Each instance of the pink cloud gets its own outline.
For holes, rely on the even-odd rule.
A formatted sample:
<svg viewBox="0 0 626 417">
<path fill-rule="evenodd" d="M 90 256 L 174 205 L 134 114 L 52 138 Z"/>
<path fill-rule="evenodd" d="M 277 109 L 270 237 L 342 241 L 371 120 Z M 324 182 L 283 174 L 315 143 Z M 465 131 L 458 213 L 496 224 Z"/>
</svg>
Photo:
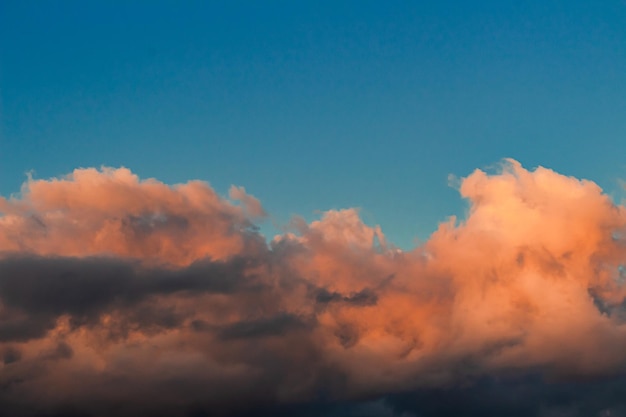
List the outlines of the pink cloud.
<svg viewBox="0 0 626 417">
<path fill-rule="evenodd" d="M 626 227 L 626 209 L 613 203 L 596 184 L 558 174 L 544 167 L 531 171 L 508 159 L 496 175 L 477 170 L 460 182 L 460 194 L 471 202 L 467 220 L 444 222 L 425 244 L 406 252 L 389 245 L 379 227 L 364 224 L 355 208 L 329 212 L 308 225 L 300 219 L 297 232 L 276 236 L 268 246 L 251 221 L 266 214 L 259 201 L 240 187 L 231 187 L 229 194 L 241 207 L 216 194 L 207 183 L 195 181 L 170 187 L 153 179 L 141 181 L 127 169 L 82 169 L 60 179 L 27 181 L 20 197 L 0 200 L 0 346 L 6 357 L 0 385 L 15 377 L 25 381 L 11 390 L 12 404 L 29 403 L 37 394 L 41 407 L 54 406 L 60 397 L 89 410 L 92 398 L 136 408 L 138 398 L 159 398 L 151 405 L 174 409 L 180 401 L 223 405 L 243 396 L 255 401 L 289 402 L 310 398 L 323 386 L 341 399 L 424 386 L 439 386 L 479 375 L 540 369 L 547 375 L 565 378 L 621 372 L 626 356 L 626 338 L 623 278 L 619 268 L 626 259 L 626 247 L 615 235 Z M 41 397 L 41 387 L 55 385 Z M 167 381 L 180 381 L 180 390 Z M 198 387 L 211 387 L 213 395 Z"/>
<path fill-rule="evenodd" d="M 253 196 L 247 194 L 244 187 L 238 187 L 233 185 L 229 190 L 229 197 L 233 200 L 237 200 L 241 202 L 243 206 L 245 212 L 249 217 L 254 218 L 264 218 L 267 214 L 263 208 L 259 200 Z"/>
<path fill-rule="evenodd" d="M 244 193 L 239 196 L 245 199 L 245 210 L 218 196 L 206 182 L 198 181 L 169 186 L 153 179 L 141 180 L 125 168 L 90 169 L 78 169 L 63 178 L 47 180 L 30 180 L 22 186 L 21 198 L 4 200 L 2 204 L 4 215 L 0 221 L 0 250 L 43 255 L 75 256 L 112 255 L 180 265 L 187 265 L 196 260 L 205 258 L 220 259 L 249 250 L 259 243 L 245 231 L 251 224 L 247 211 L 254 211 L 251 215 L 256 216 L 262 209 L 255 198 Z"/>
</svg>

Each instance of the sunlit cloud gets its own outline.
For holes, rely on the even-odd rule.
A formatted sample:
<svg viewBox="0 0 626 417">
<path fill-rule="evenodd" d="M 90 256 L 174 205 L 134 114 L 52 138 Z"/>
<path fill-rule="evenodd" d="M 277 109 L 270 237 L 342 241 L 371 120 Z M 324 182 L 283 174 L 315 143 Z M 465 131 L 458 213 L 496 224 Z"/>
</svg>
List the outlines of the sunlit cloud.
<svg viewBox="0 0 626 417">
<path fill-rule="evenodd" d="M 78 169 L 64 177 L 47 180 L 28 179 L 20 194 L 0 201 L 0 402 L 25 415 L 70 409 L 90 415 L 187 415 L 197 409 L 229 414 L 274 404 L 286 406 L 320 400 L 348 401 L 453 386 L 489 376 L 528 374 L 561 381 L 623 374 L 626 357 L 626 320 L 624 280 L 626 208 L 613 202 L 595 183 L 561 175 L 542 166 L 530 172 L 513 160 L 505 160 L 495 175 L 477 170 L 459 182 L 459 192 L 471 205 L 466 219 L 449 219 L 424 244 L 407 251 L 397 249 L 378 226 L 365 225 L 356 209 L 330 210 L 311 223 L 295 218 L 290 232 L 267 239 L 258 232 L 254 222 L 267 216 L 260 202 L 242 187 L 231 186 L 228 199 L 217 194 L 207 183 L 196 181 L 170 186 L 153 179 L 141 180 L 126 168 Z"/>
</svg>

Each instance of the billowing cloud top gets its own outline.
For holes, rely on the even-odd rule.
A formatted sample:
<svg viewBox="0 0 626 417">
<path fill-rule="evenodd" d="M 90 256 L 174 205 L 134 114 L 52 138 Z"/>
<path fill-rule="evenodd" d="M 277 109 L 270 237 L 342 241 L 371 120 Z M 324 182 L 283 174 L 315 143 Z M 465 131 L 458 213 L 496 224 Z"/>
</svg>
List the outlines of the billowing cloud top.
<svg viewBox="0 0 626 417">
<path fill-rule="evenodd" d="M 506 160 L 496 175 L 477 170 L 461 181 L 460 192 L 471 204 L 466 220 L 444 222 L 425 244 L 405 252 L 388 244 L 380 228 L 364 225 L 356 209 L 330 211 L 310 224 L 295 218 L 291 232 L 274 237 L 268 245 L 253 223 L 267 214 L 259 202 L 242 187 L 231 187 L 228 199 L 220 196 L 204 181 L 169 186 L 152 179 L 142 181 L 125 168 L 79 169 L 60 179 L 26 181 L 19 196 L 0 201 L 0 415 L 206 415 L 293 412 L 312 414 L 320 404 L 360 404 L 348 413 L 367 415 L 411 412 L 415 415 L 444 415 L 426 399 L 409 406 L 400 393 L 413 392 L 415 398 L 433 390 L 473 387 L 482 379 L 533 375 L 556 384 L 580 378 L 621 378 L 626 360 L 626 319 L 624 281 L 626 208 L 613 203 L 595 183 L 564 176 L 542 167 L 530 172 L 514 160 Z M 543 397 L 541 406 L 524 415 L 550 415 L 550 402 Z M 393 397 L 398 401 L 380 405 L 375 399 Z"/>
</svg>

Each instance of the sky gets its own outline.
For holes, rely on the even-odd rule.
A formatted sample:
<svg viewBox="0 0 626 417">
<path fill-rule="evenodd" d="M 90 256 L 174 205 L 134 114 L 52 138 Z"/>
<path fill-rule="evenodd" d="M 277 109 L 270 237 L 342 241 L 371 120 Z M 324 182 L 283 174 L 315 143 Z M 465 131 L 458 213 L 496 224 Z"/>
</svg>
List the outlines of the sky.
<svg viewBox="0 0 626 417">
<path fill-rule="evenodd" d="M 626 187 L 626 3 L 622 0 L 529 2 L 283 1 L 127 1 L 2 1 L 0 10 L 0 416 L 147 416 L 270 415 L 404 417 L 491 416 L 626 416 Z"/>
<path fill-rule="evenodd" d="M 368 223 L 380 224 L 398 246 L 406 249 L 427 238 L 449 215 L 463 215 L 465 206 L 448 182 L 448 175 L 465 176 L 475 169 L 489 167 L 510 156 L 530 167 L 547 166 L 568 175 L 592 179 L 611 193 L 619 189 L 618 179 L 626 177 L 623 110 L 626 106 L 625 8 L 622 1 L 590 2 L 369 2 L 187 2 L 179 7 L 172 2 L 1 2 L 1 92 L 0 193 L 6 196 L 19 191 L 28 171 L 41 178 L 63 175 L 78 167 L 127 166 L 143 178 L 154 177 L 171 184 L 201 178 L 225 195 L 231 184 L 241 185 L 262 199 L 275 222 L 268 221 L 267 234 L 296 214 L 312 219 L 318 211 L 360 206 Z"/>
</svg>

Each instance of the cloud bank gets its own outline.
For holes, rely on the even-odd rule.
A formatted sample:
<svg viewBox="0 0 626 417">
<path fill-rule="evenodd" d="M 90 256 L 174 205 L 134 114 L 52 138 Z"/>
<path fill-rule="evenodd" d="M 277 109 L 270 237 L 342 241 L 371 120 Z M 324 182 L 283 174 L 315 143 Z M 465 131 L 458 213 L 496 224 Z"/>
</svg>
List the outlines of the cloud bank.
<svg viewBox="0 0 626 417">
<path fill-rule="evenodd" d="M 218 195 L 206 182 L 196 181 L 170 186 L 153 179 L 141 180 L 126 168 L 79 169 L 60 179 L 26 181 L 19 195 L 0 201 L 0 416 L 70 415 L 77 416 L 330 415 L 396 416 L 559 415 L 625 415 L 626 297 L 626 208 L 616 204 L 593 182 L 571 178 L 541 167 L 529 172 L 514 160 L 506 160 L 495 175 L 477 170 L 461 181 L 459 191 L 471 203 L 466 220 L 449 219 L 421 246 L 403 252 L 387 242 L 381 229 L 364 224 L 356 209 L 327 211 L 315 222 L 293 219 L 291 232 L 274 237 L 268 245 L 254 223 L 267 215 L 260 202 L 242 187 L 231 187 L 228 199 Z"/>
</svg>

